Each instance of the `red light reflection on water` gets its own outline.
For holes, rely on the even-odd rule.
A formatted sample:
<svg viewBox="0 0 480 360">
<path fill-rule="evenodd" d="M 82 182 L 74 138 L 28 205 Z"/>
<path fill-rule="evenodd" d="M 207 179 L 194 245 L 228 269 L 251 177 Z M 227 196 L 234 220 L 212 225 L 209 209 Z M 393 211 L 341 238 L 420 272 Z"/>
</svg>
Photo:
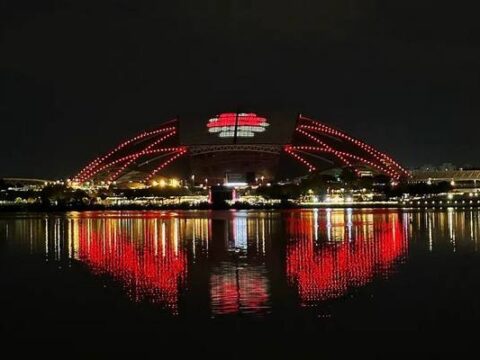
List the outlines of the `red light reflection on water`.
<svg viewBox="0 0 480 360">
<path fill-rule="evenodd" d="M 213 274 L 211 277 L 211 288 L 212 310 L 215 315 L 223 315 L 239 313 L 253 313 L 258 314 L 267 308 L 269 299 L 268 282 L 262 267 L 251 265 L 246 268 L 235 270 L 234 265 L 227 268 L 224 266 L 221 274 Z"/>
<path fill-rule="evenodd" d="M 249 218 L 244 215 L 240 215 L 231 219 L 228 223 L 228 250 L 223 254 L 229 254 L 213 268 L 210 278 L 210 288 L 211 306 L 213 315 L 230 315 L 239 313 L 260 315 L 269 310 L 270 297 L 268 272 L 265 262 L 265 245 L 266 237 L 271 237 L 265 219 Z"/>
<path fill-rule="evenodd" d="M 360 221 L 351 221 L 343 212 L 332 215 L 329 213 L 324 217 L 318 219 L 313 216 L 299 217 L 293 217 L 289 219 L 288 228 L 289 235 L 292 240 L 287 249 L 287 276 L 290 283 L 296 285 L 302 306 L 314 305 L 318 302 L 342 296 L 350 289 L 364 285 L 373 279 L 376 275 L 386 276 L 392 267 L 407 253 L 407 243 L 405 233 L 397 214 L 390 215 L 387 220 L 371 222 L 362 215 L 358 216 Z M 315 241 L 315 226 L 319 234 L 326 234 L 326 241 Z"/>
<path fill-rule="evenodd" d="M 178 299 L 180 285 L 185 282 L 187 258 L 185 254 L 165 228 L 165 223 L 160 223 L 155 220 L 144 222 L 137 220 L 141 223 L 133 232 L 121 226 L 120 222 L 113 220 L 107 220 L 99 226 L 94 226 L 87 220 L 80 220 L 78 230 L 78 242 L 77 257 L 89 266 L 94 273 L 111 275 L 117 280 L 123 284 L 130 298 L 136 301 L 146 300 L 160 304 L 169 310 L 174 314 L 178 313 Z"/>
<path fill-rule="evenodd" d="M 252 314 L 259 315 L 269 312 L 271 307 L 270 295 L 273 268 L 266 261 L 266 257 L 285 256 L 283 251 L 271 253 L 270 240 L 281 241 L 270 234 L 271 223 L 262 219 L 248 218 L 238 216 L 231 219 L 223 232 L 224 223 L 219 223 L 218 237 L 212 240 L 213 247 L 209 248 L 212 231 L 209 221 L 192 220 L 184 223 L 175 218 L 165 220 L 156 218 L 76 219 L 72 225 L 73 257 L 87 264 L 95 274 L 110 274 L 124 286 L 130 298 L 136 301 L 149 301 L 160 304 L 174 314 L 178 314 L 179 293 L 183 288 L 187 297 L 190 290 L 186 287 L 187 259 L 187 248 L 191 245 L 191 272 L 208 270 L 207 277 L 200 276 L 200 285 L 209 288 L 212 315 Z M 389 275 L 395 265 L 403 259 L 408 249 L 407 237 L 403 222 L 397 213 L 356 213 L 342 211 L 295 211 L 285 218 L 288 241 L 286 251 L 286 276 L 289 286 L 295 286 L 302 305 L 306 306 L 345 295 L 352 288 L 362 286 L 376 278 Z M 179 244 L 190 238 L 183 246 Z"/>
</svg>

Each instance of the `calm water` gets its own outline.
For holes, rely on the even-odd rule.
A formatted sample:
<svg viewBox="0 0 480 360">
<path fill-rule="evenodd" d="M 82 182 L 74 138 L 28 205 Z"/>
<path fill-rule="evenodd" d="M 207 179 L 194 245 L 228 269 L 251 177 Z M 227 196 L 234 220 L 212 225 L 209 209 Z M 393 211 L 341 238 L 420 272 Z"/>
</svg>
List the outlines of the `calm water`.
<svg viewBox="0 0 480 360">
<path fill-rule="evenodd" d="M 67 344 L 87 353 L 122 351 L 127 343 L 130 351 L 156 353 L 174 351 L 178 354 L 192 350 L 232 357 L 244 351 L 248 354 L 307 355 L 318 354 L 318 336 L 337 330 L 410 330 L 427 333 L 466 329 L 480 324 L 480 258 L 478 252 L 480 214 L 475 210 L 456 210 L 413 212 L 394 210 L 296 210 L 292 211 L 253 211 L 105 212 L 54 214 L 0 214 L 0 304 L 4 310 L 1 323 L 2 339 L 9 342 L 40 342 L 45 351 Z M 382 351 L 389 354 L 394 350 L 387 345 Z"/>
</svg>

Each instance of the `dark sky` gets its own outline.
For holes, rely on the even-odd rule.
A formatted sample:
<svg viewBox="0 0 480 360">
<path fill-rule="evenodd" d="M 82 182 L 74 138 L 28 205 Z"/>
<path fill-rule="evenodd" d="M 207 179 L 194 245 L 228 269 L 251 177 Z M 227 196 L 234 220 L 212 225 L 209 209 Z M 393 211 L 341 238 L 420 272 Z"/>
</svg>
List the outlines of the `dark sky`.
<svg viewBox="0 0 480 360">
<path fill-rule="evenodd" d="M 0 0 L 0 176 L 61 177 L 70 175 L 96 154 L 107 150 L 120 140 L 178 115 L 190 121 L 206 122 L 205 116 L 240 108 L 262 113 L 289 114 L 301 112 L 341 128 L 388 152 L 409 167 L 430 163 L 480 164 L 478 140 L 480 136 L 480 52 L 478 11 L 464 1 L 380 0 L 208 0 L 148 0 Z"/>
</svg>

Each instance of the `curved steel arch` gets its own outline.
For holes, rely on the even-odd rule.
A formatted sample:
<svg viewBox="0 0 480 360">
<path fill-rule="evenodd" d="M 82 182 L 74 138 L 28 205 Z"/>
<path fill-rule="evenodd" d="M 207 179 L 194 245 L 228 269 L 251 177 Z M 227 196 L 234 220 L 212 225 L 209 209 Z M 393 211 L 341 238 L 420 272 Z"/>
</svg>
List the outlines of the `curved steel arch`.
<svg viewBox="0 0 480 360">
<path fill-rule="evenodd" d="M 316 120 L 306 117 L 300 114 L 297 119 L 295 130 L 293 145 L 284 147 L 286 152 L 291 155 L 304 165 L 308 167 L 309 171 L 314 171 L 316 168 L 313 163 L 298 155 L 298 152 L 309 155 L 319 151 L 328 153 L 343 166 L 351 167 L 358 173 L 356 166 L 357 163 L 362 164 L 388 176 L 396 180 L 405 177 L 410 177 L 410 173 L 389 156 L 370 145 L 343 132 Z M 295 134 L 301 135 L 302 140 L 295 139 Z M 333 142 L 329 140 L 337 140 Z"/>
<path fill-rule="evenodd" d="M 176 159 L 178 154 L 183 155 L 186 151 L 185 147 L 178 146 L 178 120 L 174 119 L 163 123 L 157 129 L 150 131 L 145 131 L 133 137 L 122 142 L 109 152 L 95 159 L 86 166 L 74 177 L 74 181 L 82 183 L 98 178 L 100 174 L 104 174 L 103 179 L 108 182 L 112 182 L 120 178 L 136 161 L 149 156 L 161 154 L 172 155 L 172 157 L 167 160 L 155 169 L 162 168 L 171 163 L 173 157 Z M 162 146 L 165 142 L 176 137 L 175 146 Z"/>
</svg>

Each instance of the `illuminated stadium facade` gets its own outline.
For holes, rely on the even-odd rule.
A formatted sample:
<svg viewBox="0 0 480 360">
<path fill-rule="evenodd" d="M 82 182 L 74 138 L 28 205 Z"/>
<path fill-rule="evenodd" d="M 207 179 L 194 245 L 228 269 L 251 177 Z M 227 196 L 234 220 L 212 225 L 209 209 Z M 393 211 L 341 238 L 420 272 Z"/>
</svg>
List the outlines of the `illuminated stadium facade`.
<svg viewBox="0 0 480 360">
<path fill-rule="evenodd" d="M 284 171 L 279 171 L 280 165 L 288 164 L 301 170 L 304 174 L 346 168 L 352 169 L 358 176 L 380 174 L 386 175 L 395 181 L 410 176 L 408 172 L 389 156 L 368 144 L 326 124 L 302 115 L 298 116 L 289 141 L 277 143 L 267 143 L 263 141 L 256 141 L 260 134 L 267 134 L 272 127 L 267 118 L 253 113 L 222 113 L 209 119 L 206 123 L 206 129 L 212 140 L 208 143 L 181 143 L 179 133 L 180 120 L 176 119 L 164 123 L 154 130 L 143 132 L 136 136 L 123 142 L 107 153 L 97 158 L 87 165 L 74 177 L 74 181 L 80 183 L 114 183 L 118 184 L 135 182 L 149 184 L 164 176 L 170 176 L 172 171 L 178 176 L 211 185 L 216 184 L 231 184 L 236 185 L 269 182 L 275 179 L 289 178 Z"/>
</svg>

